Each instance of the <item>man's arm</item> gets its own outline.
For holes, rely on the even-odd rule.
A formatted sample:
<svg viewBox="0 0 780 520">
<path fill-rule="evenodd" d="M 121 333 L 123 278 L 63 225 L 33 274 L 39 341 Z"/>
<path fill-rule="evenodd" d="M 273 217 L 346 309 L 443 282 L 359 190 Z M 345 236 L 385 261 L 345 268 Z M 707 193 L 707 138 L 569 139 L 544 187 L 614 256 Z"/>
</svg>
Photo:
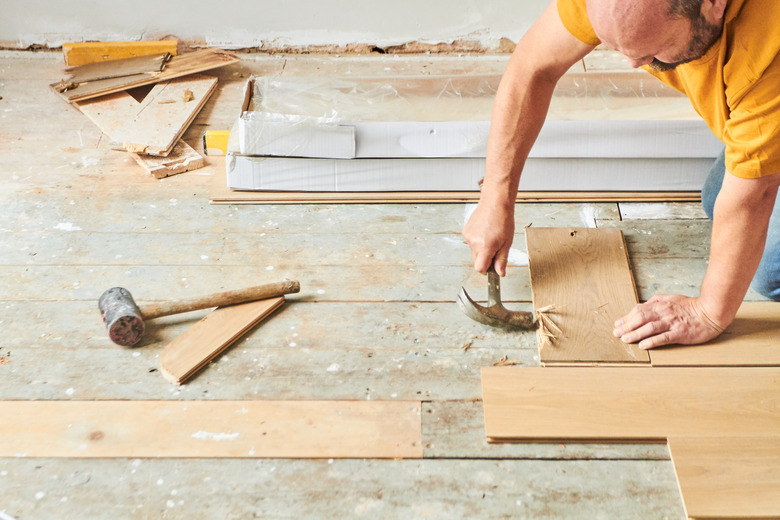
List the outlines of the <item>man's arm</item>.
<svg viewBox="0 0 780 520">
<path fill-rule="evenodd" d="M 476 209 L 464 228 L 463 234 L 473 253 L 475 269 L 484 274 L 492 262 L 498 273 L 504 276 L 509 251 L 514 235 L 514 207 L 521 173 L 530 150 L 545 120 L 554 88 L 560 78 L 570 67 L 593 49 L 572 36 L 562 24 L 554 0 L 539 19 L 520 40 L 503 76 L 494 103 L 487 152 L 485 177 L 482 185 L 480 199 Z"/>
<path fill-rule="evenodd" d="M 636 307 L 626 316 L 616 321 L 614 333 L 627 343 L 639 342 L 641 349 L 670 344 L 699 344 L 718 336 L 733 320 L 761 260 L 767 235 L 768 222 L 774 207 L 780 182 L 780 173 L 757 179 L 742 179 L 727 173 L 715 204 L 709 265 L 698 298 L 692 298 L 676 295 L 659 295 Z"/>
</svg>

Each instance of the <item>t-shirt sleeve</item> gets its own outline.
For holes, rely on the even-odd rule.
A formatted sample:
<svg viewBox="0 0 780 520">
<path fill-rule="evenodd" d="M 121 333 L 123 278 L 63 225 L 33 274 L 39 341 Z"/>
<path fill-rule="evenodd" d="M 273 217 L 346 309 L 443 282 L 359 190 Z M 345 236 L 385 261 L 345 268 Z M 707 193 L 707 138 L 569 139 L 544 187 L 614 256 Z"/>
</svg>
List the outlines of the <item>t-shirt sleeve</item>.
<svg viewBox="0 0 780 520">
<path fill-rule="evenodd" d="M 574 37 L 588 45 L 595 46 L 601 43 L 595 33 L 588 17 L 585 0 L 557 0 L 557 7 L 559 15 L 564 26 Z"/>
<path fill-rule="evenodd" d="M 738 100 L 733 100 L 729 119 L 726 121 L 723 137 L 726 148 L 726 166 L 728 171 L 738 177 L 747 178 L 756 178 L 780 172 L 780 96 L 778 96 L 778 85 L 780 85 L 780 53 L 774 61 Z"/>
</svg>

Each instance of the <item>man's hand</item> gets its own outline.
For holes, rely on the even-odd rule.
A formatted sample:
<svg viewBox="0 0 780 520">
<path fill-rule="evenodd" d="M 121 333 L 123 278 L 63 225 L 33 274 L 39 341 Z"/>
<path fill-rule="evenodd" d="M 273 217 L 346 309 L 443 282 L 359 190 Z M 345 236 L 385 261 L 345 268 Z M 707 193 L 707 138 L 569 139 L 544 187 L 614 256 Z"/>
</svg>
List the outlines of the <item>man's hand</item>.
<svg viewBox="0 0 780 520">
<path fill-rule="evenodd" d="M 505 276 L 508 256 L 514 236 L 514 207 L 513 202 L 509 205 L 480 202 L 464 228 L 462 233 L 472 251 L 475 271 L 485 274 L 492 263 L 500 276 Z"/>
<path fill-rule="evenodd" d="M 637 305 L 626 315 L 615 322 L 614 335 L 626 343 L 634 343 L 639 341 L 639 348 L 648 349 L 663 345 L 676 344 L 689 345 L 703 343 L 720 335 L 725 327 L 710 318 L 699 299 L 678 295 L 656 295 L 644 304 Z"/>
</svg>

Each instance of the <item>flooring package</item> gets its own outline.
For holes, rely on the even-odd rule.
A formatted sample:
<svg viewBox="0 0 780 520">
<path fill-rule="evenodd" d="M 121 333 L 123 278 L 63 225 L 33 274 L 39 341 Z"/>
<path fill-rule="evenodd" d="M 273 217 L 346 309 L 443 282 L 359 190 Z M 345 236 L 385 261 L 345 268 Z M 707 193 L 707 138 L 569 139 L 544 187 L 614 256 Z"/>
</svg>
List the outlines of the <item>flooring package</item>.
<svg viewBox="0 0 780 520">
<path fill-rule="evenodd" d="M 252 77 L 246 83 L 244 101 L 233 131 L 226 159 L 227 186 L 237 190 L 269 190 L 327 192 L 474 191 L 483 175 L 492 106 L 501 75 L 462 75 L 446 76 L 334 77 Z M 698 191 L 712 162 L 723 147 L 697 115 L 685 112 L 669 120 L 665 106 L 677 107 L 677 96 L 643 96 L 628 87 L 619 97 L 597 98 L 584 85 L 577 104 L 570 104 L 565 112 L 552 111 L 530 153 L 520 184 L 520 191 Z M 604 81 L 595 74 L 582 84 Z"/>
</svg>

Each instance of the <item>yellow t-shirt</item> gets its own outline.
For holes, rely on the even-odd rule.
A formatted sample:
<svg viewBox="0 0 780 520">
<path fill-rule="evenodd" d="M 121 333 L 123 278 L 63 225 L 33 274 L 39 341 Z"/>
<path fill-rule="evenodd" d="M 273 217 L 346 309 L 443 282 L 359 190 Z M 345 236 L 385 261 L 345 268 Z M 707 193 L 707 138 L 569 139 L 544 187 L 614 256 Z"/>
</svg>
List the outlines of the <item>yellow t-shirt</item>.
<svg viewBox="0 0 780 520">
<path fill-rule="evenodd" d="M 695 109 L 713 131 L 725 144 L 727 170 L 738 177 L 755 178 L 780 172 L 780 25 L 780 0 L 728 0 L 722 36 L 703 57 L 666 72 L 657 72 L 646 66 L 642 67 L 665 83 L 687 95 Z M 571 34 L 586 44 L 597 46 L 600 42 L 590 23 L 586 9 L 586 0 L 557 0 L 558 11 L 564 25 Z"/>
</svg>

